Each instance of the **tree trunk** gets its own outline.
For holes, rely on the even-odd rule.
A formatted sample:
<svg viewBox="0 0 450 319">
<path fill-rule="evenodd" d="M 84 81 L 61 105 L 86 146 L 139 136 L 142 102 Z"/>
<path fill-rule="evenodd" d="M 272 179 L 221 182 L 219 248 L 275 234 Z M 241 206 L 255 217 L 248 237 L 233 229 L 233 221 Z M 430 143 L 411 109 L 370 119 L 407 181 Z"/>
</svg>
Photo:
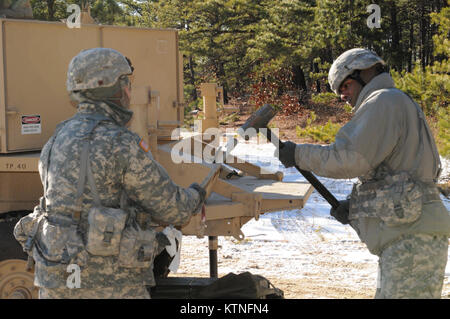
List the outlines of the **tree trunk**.
<svg viewBox="0 0 450 319">
<path fill-rule="evenodd" d="M 425 71 L 426 63 L 426 15 L 425 4 L 424 0 L 421 1 L 420 14 L 420 34 L 421 38 L 420 51 L 420 55 L 422 70 Z"/>
<path fill-rule="evenodd" d="M 49 21 L 53 21 L 54 20 L 55 8 L 55 0 L 46 0 L 47 4 L 48 14 L 48 19 Z"/>
<path fill-rule="evenodd" d="M 391 2 L 390 12 L 391 18 L 391 23 L 392 45 L 392 54 L 394 62 L 393 64 L 393 68 L 397 71 L 401 71 L 402 67 L 402 52 L 400 44 L 400 26 L 397 22 L 397 7 L 395 3 L 396 2 Z"/>
<path fill-rule="evenodd" d="M 412 67 L 414 60 L 413 56 L 414 50 L 414 23 L 412 19 L 410 21 L 409 40 L 409 50 L 408 63 L 408 72 L 412 72 Z"/>
<path fill-rule="evenodd" d="M 320 81 L 318 78 L 316 81 L 316 91 L 317 93 L 321 93 L 321 86 Z M 317 73 L 319 73 L 319 68 L 318 63 L 313 63 L 314 72 Z"/>
<path fill-rule="evenodd" d="M 305 76 L 303 71 L 300 65 L 298 65 L 292 67 L 293 77 L 293 83 L 296 89 L 305 91 L 306 93 L 307 89 L 307 86 Z"/>
<path fill-rule="evenodd" d="M 228 87 L 226 83 L 226 79 L 225 75 L 224 64 L 223 62 L 219 62 L 217 66 L 217 78 L 221 80 L 223 89 L 223 94 L 224 104 L 228 104 Z"/>
<path fill-rule="evenodd" d="M 189 83 L 193 86 L 193 90 L 191 92 L 191 97 L 193 101 L 197 100 L 198 96 L 197 95 L 197 91 L 195 87 L 195 75 L 193 57 L 191 56 L 189 56 L 189 70 L 190 74 Z"/>
</svg>

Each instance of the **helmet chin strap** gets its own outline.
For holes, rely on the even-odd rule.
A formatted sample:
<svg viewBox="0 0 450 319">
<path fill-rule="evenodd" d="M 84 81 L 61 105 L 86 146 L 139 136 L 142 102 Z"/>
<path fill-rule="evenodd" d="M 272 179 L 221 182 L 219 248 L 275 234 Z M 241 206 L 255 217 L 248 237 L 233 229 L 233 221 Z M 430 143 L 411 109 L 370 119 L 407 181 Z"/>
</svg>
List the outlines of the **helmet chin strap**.
<svg viewBox="0 0 450 319">
<path fill-rule="evenodd" d="M 130 105 L 130 101 L 131 97 L 129 87 L 129 82 L 128 78 L 123 78 L 125 79 L 119 79 L 120 87 L 120 97 L 118 97 L 108 98 L 107 100 L 119 105 L 120 106 L 124 108 L 128 109 Z"/>
<path fill-rule="evenodd" d="M 121 92 L 120 105 L 123 107 L 128 109 L 130 106 L 130 101 L 131 97 L 129 93 L 129 91 L 127 87 L 126 87 L 121 90 Z"/>
<path fill-rule="evenodd" d="M 128 109 L 130 105 L 130 99 L 128 95 L 124 92 L 124 89 L 122 89 L 121 92 L 121 96 L 119 97 L 113 97 L 105 99 L 106 100 L 115 104 L 123 108 Z"/>
</svg>

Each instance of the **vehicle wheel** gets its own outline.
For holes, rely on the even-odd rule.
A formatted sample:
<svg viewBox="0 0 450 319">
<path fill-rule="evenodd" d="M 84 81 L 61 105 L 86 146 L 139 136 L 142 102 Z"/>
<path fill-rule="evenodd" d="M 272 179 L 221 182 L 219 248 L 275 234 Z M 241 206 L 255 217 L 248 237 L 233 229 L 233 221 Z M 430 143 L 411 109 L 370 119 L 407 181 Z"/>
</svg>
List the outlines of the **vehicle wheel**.
<svg viewBox="0 0 450 319">
<path fill-rule="evenodd" d="M 13 229 L 18 220 L 29 212 L 21 212 L 17 213 L 9 213 L 0 215 L 0 299 L 38 299 L 38 288 L 34 286 L 34 275 L 33 271 L 26 271 L 27 256 L 23 251 L 21 246 L 15 239 L 13 235 Z"/>
<path fill-rule="evenodd" d="M 26 261 L 18 259 L 9 259 L 0 262 L 0 299 L 38 299 L 38 288 L 34 286 L 34 273 L 32 272 L 26 271 Z"/>
</svg>

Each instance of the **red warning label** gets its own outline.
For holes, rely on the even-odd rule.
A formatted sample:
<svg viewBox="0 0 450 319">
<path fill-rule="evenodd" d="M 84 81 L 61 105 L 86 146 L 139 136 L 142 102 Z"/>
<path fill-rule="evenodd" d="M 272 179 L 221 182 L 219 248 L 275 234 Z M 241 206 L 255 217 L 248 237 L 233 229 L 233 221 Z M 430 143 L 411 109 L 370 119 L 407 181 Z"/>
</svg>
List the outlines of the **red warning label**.
<svg viewBox="0 0 450 319">
<path fill-rule="evenodd" d="M 41 122 L 40 116 L 38 115 L 34 116 L 22 116 L 22 124 L 40 124 Z"/>
<path fill-rule="evenodd" d="M 23 135 L 28 134 L 41 134 L 41 116 L 39 115 L 27 115 L 21 117 L 21 132 Z"/>
</svg>

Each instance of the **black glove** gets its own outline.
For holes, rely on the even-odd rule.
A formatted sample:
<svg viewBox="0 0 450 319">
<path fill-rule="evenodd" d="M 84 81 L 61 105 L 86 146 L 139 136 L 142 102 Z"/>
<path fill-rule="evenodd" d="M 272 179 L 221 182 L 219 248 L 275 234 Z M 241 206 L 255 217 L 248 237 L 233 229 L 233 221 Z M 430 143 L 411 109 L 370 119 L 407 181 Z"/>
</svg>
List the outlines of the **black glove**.
<svg viewBox="0 0 450 319">
<path fill-rule="evenodd" d="M 295 152 L 296 144 L 292 142 L 288 141 L 284 142 L 284 146 L 279 148 L 279 159 L 286 168 L 292 167 L 296 165 L 295 158 Z"/>
<path fill-rule="evenodd" d="M 341 223 L 345 225 L 350 223 L 348 217 L 349 213 L 349 200 L 341 200 L 343 201 L 339 201 L 339 205 L 336 210 L 332 207 L 330 211 L 330 215 L 334 217 L 336 219 Z"/>
<path fill-rule="evenodd" d="M 158 243 L 157 253 L 154 255 L 159 255 L 165 248 L 165 247 L 170 245 L 171 244 L 169 240 L 166 235 L 162 232 L 158 232 L 157 234 L 156 232 L 156 239 Z"/>
<path fill-rule="evenodd" d="M 193 212 L 193 214 L 195 214 L 199 213 L 201 208 L 206 200 L 206 191 L 197 183 L 193 183 L 188 187 L 192 188 L 198 192 L 200 197 L 200 200 L 199 204 Z"/>
</svg>

